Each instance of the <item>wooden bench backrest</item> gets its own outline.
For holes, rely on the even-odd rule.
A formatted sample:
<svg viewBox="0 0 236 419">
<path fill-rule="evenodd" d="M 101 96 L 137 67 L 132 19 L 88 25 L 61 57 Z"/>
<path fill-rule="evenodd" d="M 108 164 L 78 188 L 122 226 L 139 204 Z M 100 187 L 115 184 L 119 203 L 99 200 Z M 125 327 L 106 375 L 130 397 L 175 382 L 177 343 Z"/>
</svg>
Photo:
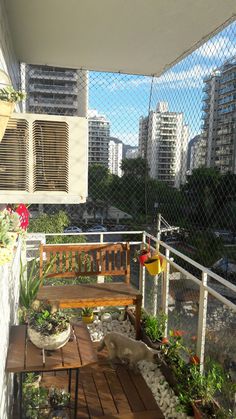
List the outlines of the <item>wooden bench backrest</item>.
<svg viewBox="0 0 236 419">
<path fill-rule="evenodd" d="M 65 244 L 52 245 L 50 244 L 41 244 L 40 249 L 40 278 L 42 278 L 45 265 L 51 262 L 52 266 L 49 272 L 47 273 L 46 278 L 52 277 L 69 278 L 80 276 L 110 276 L 124 276 L 126 284 L 130 282 L 130 246 L 128 242 L 127 243 L 95 244 L 88 245 L 78 244 L 69 245 Z"/>
</svg>

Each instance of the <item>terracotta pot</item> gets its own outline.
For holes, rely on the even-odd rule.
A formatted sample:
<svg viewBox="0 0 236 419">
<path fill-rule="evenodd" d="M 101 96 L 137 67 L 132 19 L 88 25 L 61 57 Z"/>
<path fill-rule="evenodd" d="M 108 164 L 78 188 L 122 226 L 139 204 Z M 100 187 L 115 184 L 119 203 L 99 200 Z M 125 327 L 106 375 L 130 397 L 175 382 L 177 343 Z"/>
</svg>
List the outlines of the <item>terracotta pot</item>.
<svg viewBox="0 0 236 419">
<path fill-rule="evenodd" d="M 5 133 L 9 119 L 12 114 L 14 109 L 15 103 L 13 102 L 1 101 L 0 99 L 0 142 L 1 142 Z"/>
<path fill-rule="evenodd" d="M 63 331 L 60 333 L 46 336 L 41 334 L 41 333 L 36 331 L 36 330 L 29 326 L 27 330 L 28 336 L 32 343 L 37 347 L 41 349 L 50 350 L 54 350 L 58 349 L 62 347 L 69 341 L 71 329 L 70 325 L 69 323 L 67 329 Z"/>
<path fill-rule="evenodd" d="M 194 414 L 194 418 L 197 419 L 203 419 L 212 418 L 216 416 L 209 416 L 209 414 L 201 411 L 201 400 L 194 400 L 196 401 L 192 402 L 192 406 Z M 218 412 L 216 411 L 220 408 L 218 404 L 215 400 L 213 400 L 212 409 L 213 412 Z"/>
</svg>

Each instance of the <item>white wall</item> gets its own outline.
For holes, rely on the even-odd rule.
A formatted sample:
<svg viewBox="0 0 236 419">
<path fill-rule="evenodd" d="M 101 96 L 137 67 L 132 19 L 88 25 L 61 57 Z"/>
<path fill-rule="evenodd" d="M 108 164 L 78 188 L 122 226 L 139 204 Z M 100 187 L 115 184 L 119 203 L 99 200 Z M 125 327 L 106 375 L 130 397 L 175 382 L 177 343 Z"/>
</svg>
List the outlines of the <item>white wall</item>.
<svg viewBox="0 0 236 419">
<path fill-rule="evenodd" d="M 13 374 L 6 373 L 5 370 L 6 361 L 9 339 L 9 330 L 11 325 L 17 323 L 17 315 L 19 295 L 19 282 L 20 266 L 21 246 L 19 244 L 15 251 L 13 261 L 2 266 L 0 266 L 0 329 L 1 333 L 0 354 L 0 419 L 9 419 L 11 416 L 10 412 L 12 407 L 13 383 Z"/>
<path fill-rule="evenodd" d="M 19 63 L 17 60 L 15 55 L 8 24 L 6 12 L 3 0 L 0 0 L 0 69 L 6 72 L 9 76 L 11 80 L 13 85 L 18 89 L 20 85 L 20 70 Z"/>
</svg>

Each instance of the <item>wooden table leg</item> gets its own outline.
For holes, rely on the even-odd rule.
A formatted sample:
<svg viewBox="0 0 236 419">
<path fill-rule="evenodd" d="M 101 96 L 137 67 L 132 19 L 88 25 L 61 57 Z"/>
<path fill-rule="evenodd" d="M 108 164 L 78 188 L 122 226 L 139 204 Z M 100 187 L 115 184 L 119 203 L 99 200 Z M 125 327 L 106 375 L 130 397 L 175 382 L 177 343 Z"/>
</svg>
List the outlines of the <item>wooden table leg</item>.
<svg viewBox="0 0 236 419">
<path fill-rule="evenodd" d="M 75 369 L 75 371 L 76 376 L 75 379 L 75 397 L 74 414 L 74 419 L 77 419 L 77 410 L 78 398 L 78 394 L 79 378 L 79 368 Z"/>
<path fill-rule="evenodd" d="M 140 340 L 141 338 L 141 322 L 140 324 L 141 318 L 141 312 L 142 302 L 142 298 L 139 298 L 136 302 L 135 306 L 136 306 L 135 312 L 136 312 L 135 324 L 136 334 L 136 340 Z"/>
<path fill-rule="evenodd" d="M 23 399 L 22 401 L 23 395 L 23 373 L 19 373 L 19 418 L 22 419 L 23 417 L 22 409 Z"/>
</svg>

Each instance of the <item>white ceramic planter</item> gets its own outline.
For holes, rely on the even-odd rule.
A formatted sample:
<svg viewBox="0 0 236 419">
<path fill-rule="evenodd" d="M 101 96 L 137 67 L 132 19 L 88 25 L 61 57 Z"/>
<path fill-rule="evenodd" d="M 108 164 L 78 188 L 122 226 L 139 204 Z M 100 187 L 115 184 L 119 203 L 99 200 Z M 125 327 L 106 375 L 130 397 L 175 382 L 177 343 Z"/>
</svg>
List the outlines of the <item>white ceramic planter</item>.
<svg viewBox="0 0 236 419">
<path fill-rule="evenodd" d="M 68 341 L 70 337 L 70 333 L 71 329 L 69 324 L 67 329 L 61 333 L 47 336 L 43 335 L 35 330 L 29 326 L 28 327 L 28 336 L 32 343 L 37 347 L 41 349 L 50 350 L 55 350 L 60 348 L 64 346 Z"/>
</svg>

